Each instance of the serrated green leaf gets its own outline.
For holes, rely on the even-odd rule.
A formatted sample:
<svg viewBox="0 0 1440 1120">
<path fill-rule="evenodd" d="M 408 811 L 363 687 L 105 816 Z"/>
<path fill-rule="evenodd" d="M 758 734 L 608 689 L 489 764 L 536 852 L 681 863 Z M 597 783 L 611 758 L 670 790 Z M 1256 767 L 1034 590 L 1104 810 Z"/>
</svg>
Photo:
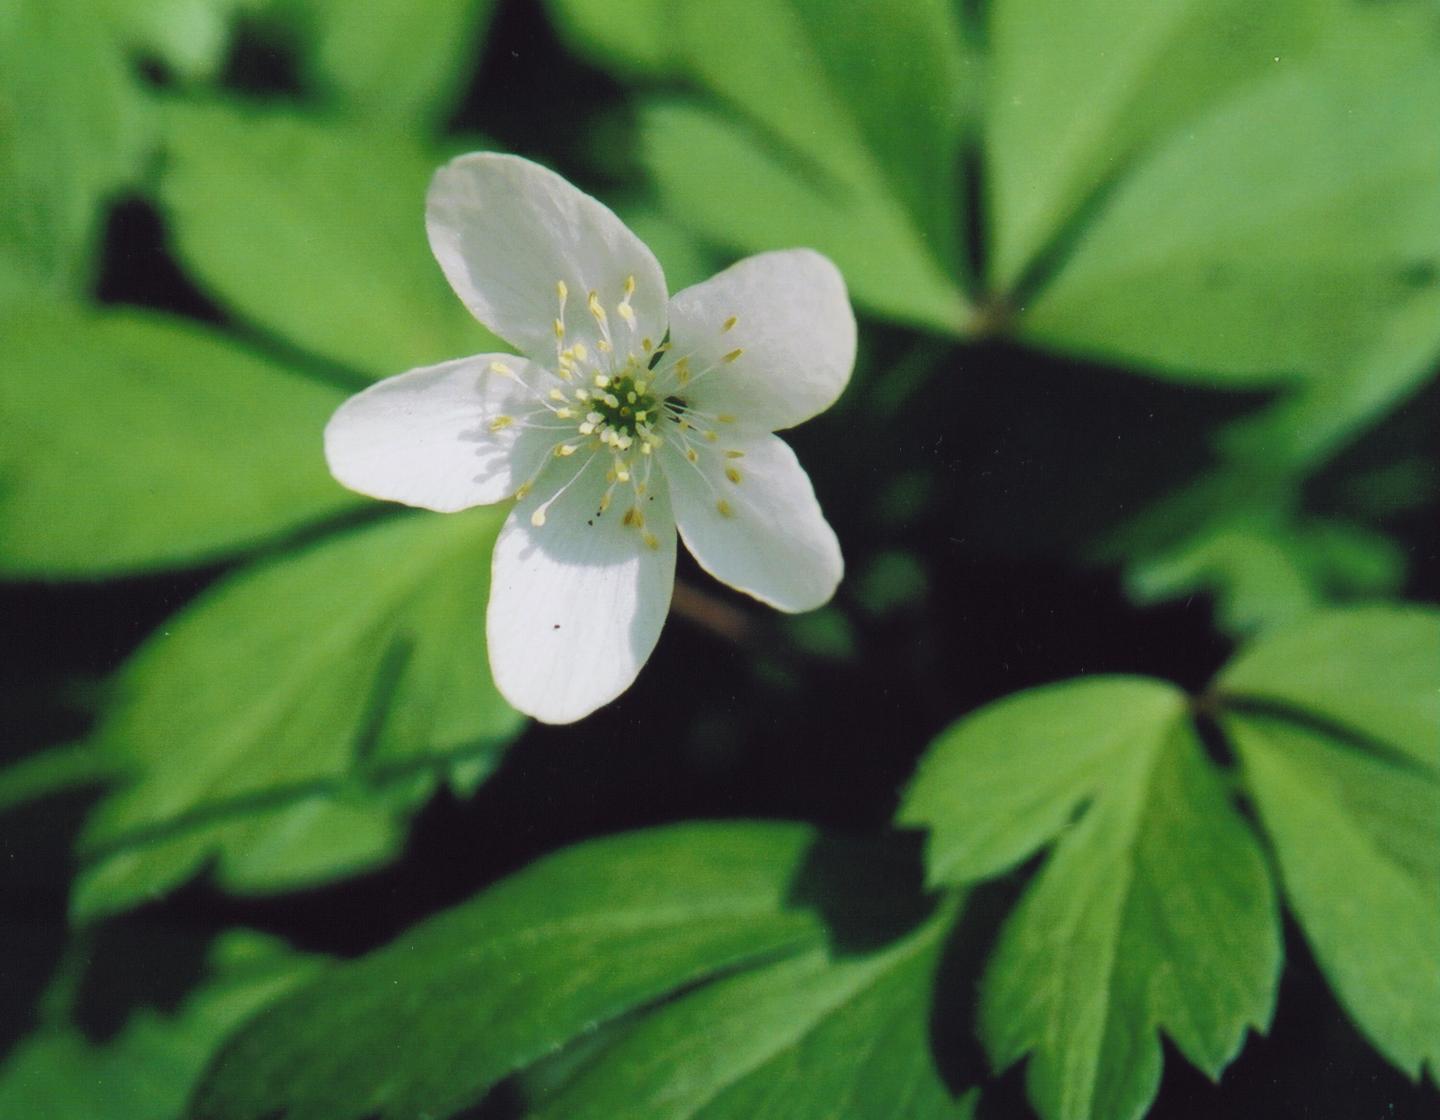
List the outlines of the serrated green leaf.
<svg viewBox="0 0 1440 1120">
<path fill-rule="evenodd" d="M 538 1120 L 587 1120 L 620 1116 L 644 1120 L 814 1120 L 835 1117 L 884 1117 L 888 1120 L 962 1120 L 973 1115 L 974 1093 L 955 1100 L 936 1069 L 928 1033 L 933 977 L 951 915 L 945 913 L 888 949 L 860 957 L 840 957 L 821 949 L 706 986 L 653 1013 L 536 1114 Z"/>
<path fill-rule="evenodd" d="M 1431 125 L 1440 110 L 1440 73 L 1435 52 L 1421 53 L 1409 43 L 1372 47 L 1370 40 L 1356 40 L 1353 59 L 1328 52 L 1306 61 L 1275 65 L 1272 75 L 1163 144 L 1118 185 L 1060 270 L 1019 318 L 1022 337 L 1179 379 L 1231 383 L 1292 378 L 1346 381 L 1356 363 L 1372 363 L 1377 355 L 1404 358 L 1401 380 L 1413 378 L 1408 335 L 1381 345 L 1395 322 L 1434 341 L 1433 321 L 1406 314 L 1411 303 L 1433 300 L 1440 256 L 1440 137 Z M 1221 25 L 1208 7 L 1205 22 Z M 1381 382 L 1396 380 L 1381 366 Z"/>
<path fill-rule="evenodd" d="M 343 0 L 273 0 L 281 15 L 297 25 L 305 48 L 301 60 L 314 85 L 348 111 L 382 123 L 399 126 L 428 125 L 438 130 L 468 81 L 481 53 L 482 40 L 495 0 Z"/>
<path fill-rule="evenodd" d="M 210 975 L 171 1016 L 146 1009 L 134 1013 L 117 1036 L 103 1043 L 90 1042 L 80 1028 L 68 1025 L 43 1028 L 21 1042 L 0 1067 L 0 1115 L 66 1120 L 178 1120 L 190 1090 L 223 1038 L 240 1022 L 314 974 L 321 962 L 292 953 L 265 937 L 236 931 L 223 936 L 212 955 Z"/>
<path fill-rule="evenodd" d="M 409 368 L 505 347 L 475 321 L 449 287 L 428 248 L 424 226 L 425 188 L 442 157 L 401 134 L 354 124 L 327 124 L 280 111 L 174 102 L 166 110 L 167 165 L 159 188 L 183 262 L 218 299 L 264 328 L 319 356 L 380 377 Z"/>
<path fill-rule="evenodd" d="M 1265 1028 L 1271 1012 L 1280 963 L 1279 925 L 1272 886 L 1256 841 L 1231 804 L 1188 723 L 1184 695 L 1160 682 L 1129 678 L 1097 678 L 1036 689 L 983 709 L 942 736 L 904 803 L 901 822 L 929 826 L 931 881 L 994 875 L 1056 836 L 1054 852 L 1006 923 L 982 984 L 979 1031 L 994 1064 L 1002 1069 L 1027 1055 L 1029 1096 L 1046 1120 L 1129 1120 L 1143 1116 L 1160 1084 L 1162 1029 L 1190 1061 L 1215 1077 L 1240 1049 L 1247 1027 Z"/>
<path fill-rule="evenodd" d="M 92 282 L 102 203 L 134 176 L 144 149 L 146 126 L 145 107 L 104 13 L 97 14 L 88 0 L 9 0 L 0 7 L 0 199 L 0 306 L 38 294 L 70 297 Z"/>
<path fill-rule="evenodd" d="M 837 20 L 832 7 L 816 0 L 743 0 L 723 5 L 686 0 L 678 5 L 677 33 L 686 73 L 743 115 L 746 123 L 707 110 L 661 105 L 646 113 L 644 156 L 663 197 L 676 217 L 722 245 L 749 251 L 805 245 L 827 253 L 840 265 L 856 298 L 888 314 L 950 333 L 964 331 L 969 310 L 955 280 L 960 260 L 959 143 L 970 104 L 972 61 L 964 50 L 953 7 L 935 0 L 899 5 L 867 0 Z M 904 68 L 889 65 L 896 56 L 907 59 Z"/>
<path fill-rule="evenodd" d="M 927 828 L 927 880 L 932 886 L 962 883 L 990 877 L 1016 865 L 1062 831 L 1080 805 L 1103 787 L 1116 756 L 1161 740 L 1186 711 L 1186 697 L 1172 686 L 1147 678 L 1103 677 L 1056 683 L 1005 698 L 952 725 L 934 741 L 904 799 L 896 821 L 903 825 Z"/>
<path fill-rule="evenodd" d="M 291 1120 L 409 1120 L 421 1114 L 444 1118 L 479 1100 L 494 1083 L 591 1028 L 721 970 L 814 945 L 824 934 L 815 912 L 791 900 L 816 838 L 810 830 L 789 824 L 688 824 L 589 842 L 543 860 L 476 898 L 405 933 L 389 946 L 336 970 L 279 1004 L 236 1036 L 217 1059 L 194 1101 L 193 1120 L 255 1120 L 280 1114 Z"/>
<path fill-rule="evenodd" d="M 1440 771 L 1440 609 L 1414 605 L 1377 605 L 1326 610 L 1248 646 L 1218 676 L 1215 687 L 1229 700 L 1284 705 L 1334 722 L 1353 734 L 1379 741 L 1435 771 Z"/>
<path fill-rule="evenodd" d="M 1255 5 L 1236 0 L 1206 3 L 1201 0 L 1084 0 L 1059 4 L 1046 0 L 998 0 L 988 6 L 989 84 L 985 129 L 989 164 L 993 247 L 990 276 L 995 288 L 1007 291 L 1091 194 L 1159 138 L 1178 129 L 1219 98 L 1307 49 L 1330 5 L 1301 0 Z"/>
<path fill-rule="evenodd" d="M 6 339 L 7 359 L 0 371 L 0 425 L 6 430 L 6 446 L 0 453 L 0 573 L 9 576 L 90 577 L 207 561 L 260 544 L 353 506 L 356 500 L 329 477 L 321 449 L 321 431 L 345 395 L 189 321 L 142 312 L 87 313 L 63 307 L 27 306 L 0 316 L 0 334 Z"/>
<path fill-rule="evenodd" d="M 71 905 L 84 918 L 126 907 L 170 889 L 214 860 L 220 884 L 235 891 L 280 890 L 350 873 L 390 857 L 403 840 L 405 818 L 454 764 L 495 757 L 522 722 L 500 699 L 489 677 L 483 623 L 489 583 L 489 551 L 505 511 L 489 509 L 458 515 L 402 515 L 237 573 L 210 590 L 148 642 L 121 674 L 115 700 L 97 734 L 103 747 L 134 775 L 134 782 L 99 805 L 82 839 L 83 868 Z"/>
<path fill-rule="evenodd" d="M 1432 773 L 1397 765 L 1297 725 L 1259 716 L 1234 715 L 1225 724 L 1241 756 L 1245 780 L 1273 846 L 1288 899 L 1323 972 L 1357 1026 L 1387 1059 L 1416 1079 L 1427 1066 L 1433 1081 L 1440 1075 L 1440 783 Z M 1428 662 L 1433 681 L 1440 660 Z"/>
</svg>

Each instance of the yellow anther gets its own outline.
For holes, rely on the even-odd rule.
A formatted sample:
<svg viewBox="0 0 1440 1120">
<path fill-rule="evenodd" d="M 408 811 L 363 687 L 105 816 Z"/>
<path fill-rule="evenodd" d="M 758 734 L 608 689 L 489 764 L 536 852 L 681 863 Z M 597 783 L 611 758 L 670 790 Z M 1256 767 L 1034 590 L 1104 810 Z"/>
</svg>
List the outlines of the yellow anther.
<svg viewBox="0 0 1440 1120">
<path fill-rule="evenodd" d="M 544 508 L 540 507 L 533 512 L 530 518 L 532 526 L 539 528 L 544 525 L 546 520 L 546 516 Z"/>
<path fill-rule="evenodd" d="M 583 342 L 576 342 L 571 349 L 576 359 L 582 362 L 586 360 L 588 356 L 588 352 L 587 348 Z"/>
<path fill-rule="evenodd" d="M 654 345 L 653 340 L 648 337 L 644 337 L 641 341 L 642 349 L 644 352 L 649 353 L 653 350 Z"/>
<path fill-rule="evenodd" d="M 611 503 L 611 494 L 607 491 L 600 499 L 598 507 L 598 512 L 603 513 L 608 509 Z M 612 476 L 609 481 L 614 481 Z M 613 471 L 609 473 L 613 476 Z"/>
<path fill-rule="evenodd" d="M 498 432 L 507 428 L 513 424 L 513 418 L 507 415 L 500 415 L 493 418 L 489 425 L 490 432 Z"/>
<path fill-rule="evenodd" d="M 731 363 L 741 357 L 744 351 L 740 348 L 737 348 L 724 355 L 722 362 L 727 363 Z"/>
<path fill-rule="evenodd" d="M 598 373 L 594 375 L 593 382 L 596 387 L 601 389 L 605 389 L 609 387 L 610 381 L 606 375 Z"/>
<path fill-rule="evenodd" d="M 717 416 L 718 422 L 728 424 L 736 422 L 736 418 L 733 414 L 724 413 Z"/>
<path fill-rule="evenodd" d="M 556 457 L 567 457 L 575 453 L 578 449 L 577 445 L 569 444 L 560 444 L 555 447 L 555 452 Z"/>
<path fill-rule="evenodd" d="M 733 467 L 725 468 L 725 476 L 730 482 L 737 485 L 741 482 L 742 478 L 741 472 Z"/>
<path fill-rule="evenodd" d="M 609 341 L 604 338 L 597 340 L 596 346 L 598 350 L 604 353 L 611 353 L 612 347 Z"/>
<path fill-rule="evenodd" d="M 530 493 L 533 487 L 533 483 L 527 481 L 518 488 L 514 496 L 518 500 L 522 499 Z"/>
<path fill-rule="evenodd" d="M 637 393 L 632 390 L 627 392 L 626 397 L 626 402 L 633 405 L 637 403 L 639 398 Z"/>
<path fill-rule="evenodd" d="M 722 499 L 716 503 L 716 510 L 723 516 L 728 518 L 734 516 L 734 510 L 726 500 Z"/>
<path fill-rule="evenodd" d="M 659 546 L 659 542 L 655 535 L 647 531 L 643 535 L 644 543 L 652 550 L 658 550 Z"/>
<path fill-rule="evenodd" d="M 548 395 L 550 399 L 561 403 L 567 399 L 563 391 L 557 388 L 553 388 L 549 391 Z"/>
<path fill-rule="evenodd" d="M 492 361 L 489 366 L 490 372 L 503 376 L 508 376 L 513 377 L 514 373 L 513 369 L 504 363 L 499 361 Z"/>
<path fill-rule="evenodd" d="M 634 385 L 635 391 L 640 394 L 643 394 L 647 391 L 648 385 L 644 380 L 635 380 Z"/>
<path fill-rule="evenodd" d="M 742 451 L 736 450 L 727 450 L 725 453 L 726 457 L 732 459 L 738 459 L 743 458 L 746 454 Z"/>
<path fill-rule="evenodd" d="M 563 280 L 557 280 L 556 285 L 556 290 L 559 302 L 563 306 L 565 304 L 568 294 L 568 288 Z"/>
<path fill-rule="evenodd" d="M 608 319 L 607 315 L 604 308 L 600 303 L 597 292 L 593 290 L 588 293 L 587 305 L 590 312 L 598 324 L 605 325 Z"/>
<path fill-rule="evenodd" d="M 633 330 L 636 326 L 636 317 L 628 301 L 622 301 L 617 307 L 617 312 L 626 323 Z"/>
<path fill-rule="evenodd" d="M 732 315 L 725 320 L 721 328 L 722 333 L 730 331 L 735 326 L 738 321 L 738 316 Z"/>
<path fill-rule="evenodd" d="M 558 419 L 570 419 L 575 417 L 574 410 L 568 407 L 563 407 L 556 410 L 554 414 Z"/>
<path fill-rule="evenodd" d="M 688 461 L 692 463 L 697 463 L 699 458 L 698 453 L 694 448 L 689 448 L 685 453 Z"/>
<path fill-rule="evenodd" d="M 622 520 L 624 525 L 640 528 L 644 526 L 644 519 L 643 514 L 638 507 L 632 507 L 626 511 Z"/>
<path fill-rule="evenodd" d="M 554 334 L 557 339 L 563 339 L 565 335 L 565 325 L 562 319 L 556 318 L 553 322 L 553 328 Z"/>
<path fill-rule="evenodd" d="M 627 299 L 634 294 L 636 287 L 636 282 L 634 276 L 632 275 L 626 278 L 624 285 L 624 294 Z"/>
<path fill-rule="evenodd" d="M 624 466 L 616 469 L 616 480 L 620 482 L 629 482 L 631 478 L 630 472 Z"/>
<path fill-rule="evenodd" d="M 712 442 L 718 440 L 718 434 L 713 431 L 706 431 L 702 434 L 707 441 Z"/>
</svg>

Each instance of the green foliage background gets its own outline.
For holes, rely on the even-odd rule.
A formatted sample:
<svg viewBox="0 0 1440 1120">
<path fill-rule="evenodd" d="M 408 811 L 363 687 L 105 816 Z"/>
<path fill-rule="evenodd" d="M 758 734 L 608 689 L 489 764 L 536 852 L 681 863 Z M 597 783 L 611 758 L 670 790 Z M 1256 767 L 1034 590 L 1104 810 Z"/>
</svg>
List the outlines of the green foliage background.
<svg viewBox="0 0 1440 1120">
<path fill-rule="evenodd" d="M 0 1115 L 131 1120 L 412 1117 L 939 1118 L 1036 1114 L 1047 1120 L 1305 1112 L 1307 1102 L 1433 1115 L 1440 1053 L 1440 400 L 1440 10 L 1427 0 L 432 0 L 0 0 L 0 566 L 7 645 L 0 870 Z M 656 251 L 675 291 L 749 251 L 808 245 L 840 265 L 861 317 L 862 360 L 842 404 L 795 436 L 852 573 L 832 607 L 780 621 L 718 592 L 670 630 L 631 697 L 575 728 L 528 728 L 490 683 L 483 637 L 489 554 L 504 508 L 444 517 L 366 503 L 328 478 L 319 430 L 347 393 L 409 367 L 500 347 L 449 292 L 422 235 L 427 177 L 454 152 L 511 150 L 551 164 L 614 207 Z M 1260 1040 L 1292 1007 L 1325 1027 Z"/>
</svg>

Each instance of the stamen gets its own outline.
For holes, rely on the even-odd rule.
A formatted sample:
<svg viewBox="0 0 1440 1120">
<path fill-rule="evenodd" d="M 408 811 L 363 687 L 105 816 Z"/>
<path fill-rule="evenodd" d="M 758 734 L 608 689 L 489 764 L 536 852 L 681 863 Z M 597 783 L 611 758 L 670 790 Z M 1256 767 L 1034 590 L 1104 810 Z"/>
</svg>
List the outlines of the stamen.
<svg viewBox="0 0 1440 1120">
<path fill-rule="evenodd" d="M 734 327 L 738 321 L 738 316 L 732 315 L 723 322 L 721 329 L 722 333 L 727 332 L 734 328 Z"/>
<path fill-rule="evenodd" d="M 738 485 L 742 480 L 741 472 L 733 467 L 725 468 L 725 475 L 728 480 L 734 484 Z"/>
<path fill-rule="evenodd" d="M 729 352 L 721 359 L 723 363 L 731 363 L 741 357 L 744 352 L 740 347 Z"/>
<path fill-rule="evenodd" d="M 513 417 L 506 415 L 499 415 L 490 420 L 489 429 L 492 432 L 498 432 L 510 427 L 514 422 Z"/>
<path fill-rule="evenodd" d="M 720 499 L 716 504 L 717 511 L 724 517 L 730 518 L 734 516 L 734 510 L 726 500 Z"/>
</svg>

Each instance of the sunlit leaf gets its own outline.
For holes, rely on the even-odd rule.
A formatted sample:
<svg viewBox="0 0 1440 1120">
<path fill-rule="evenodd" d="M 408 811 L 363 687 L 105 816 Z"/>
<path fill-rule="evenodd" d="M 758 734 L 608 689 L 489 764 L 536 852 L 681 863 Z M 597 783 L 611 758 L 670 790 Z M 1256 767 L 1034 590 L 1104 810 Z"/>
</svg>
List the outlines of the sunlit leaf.
<svg viewBox="0 0 1440 1120">
<path fill-rule="evenodd" d="M 488 673 L 483 621 L 489 582 L 489 552 L 504 511 L 483 510 L 461 515 L 404 515 L 331 539 L 306 551 L 239 572 L 216 586 L 149 640 L 123 672 L 98 738 L 135 777 L 98 807 L 81 842 L 85 864 L 72 901 L 76 914 L 87 918 L 159 895 L 215 861 L 215 876 L 229 890 L 254 891 L 297 887 L 370 867 L 394 854 L 403 840 L 406 817 L 454 764 L 495 759 L 522 722 L 498 697 Z"/>
<path fill-rule="evenodd" d="M 209 976 L 172 1015 L 145 1009 L 135 1012 L 116 1037 L 93 1043 L 76 1025 L 48 1026 L 25 1039 L 0 1066 L 0 1115 L 63 1120 L 178 1120 L 193 1085 L 221 1041 L 237 1024 L 318 971 L 321 962 L 294 954 L 268 939 L 249 933 L 233 932 L 222 937 L 213 951 Z"/>
<path fill-rule="evenodd" d="M 665 76 L 679 68 L 674 37 L 677 0 L 546 0 L 546 6 L 557 30 L 576 53 L 605 65 L 623 75 Z"/>
<path fill-rule="evenodd" d="M 419 123 L 440 127 L 474 70 L 480 54 L 483 36 L 496 0 L 280 0 L 273 0 L 275 7 L 298 27 L 304 48 L 303 61 L 315 84 L 348 110 L 380 122 L 404 125 Z"/>
<path fill-rule="evenodd" d="M 956 280 L 961 262 L 959 143 L 972 98 L 971 67 L 951 5 L 930 1 L 901 5 L 867 1 L 838 20 L 832 7 L 814 0 L 744 1 L 722 5 L 686 0 L 678 6 L 677 33 L 686 73 L 739 112 L 736 117 L 677 105 L 657 105 L 645 117 L 645 157 L 663 197 L 676 217 L 722 245 L 749 251 L 806 244 L 834 257 L 858 300 L 889 314 L 954 334 L 966 328 L 967 307 Z M 905 57 L 905 67 L 889 65 L 895 57 Z"/>
<path fill-rule="evenodd" d="M 103 202 L 136 174 L 144 148 L 145 108 L 108 20 L 86 0 L 10 0 L 0 6 L 0 199 L 0 306 L 36 292 L 67 296 L 85 288 L 93 278 Z"/>
<path fill-rule="evenodd" d="M 1274 67 L 1270 76 L 1168 140 L 1118 184 L 1057 274 L 1020 316 L 1020 333 L 1033 341 L 1139 366 L 1160 376 L 1223 382 L 1281 378 L 1347 381 L 1355 364 L 1400 357 L 1400 381 L 1414 380 L 1411 335 L 1433 343 L 1438 333 L 1428 317 L 1406 314 L 1413 303 L 1431 306 L 1440 275 L 1440 138 L 1432 124 L 1440 110 L 1440 53 L 1418 53 L 1407 45 L 1341 62 L 1331 55 Z M 1368 371 L 1385 385 L 1379 398 L 1393 398 L 1395 378 L 1382 365 Z M 1406 326 L 1405 335 L 1384 341 L 1396 324 Z M 1350 384 L 1342 395 L 1366 391 Z M 1206 7 L 1206 23 L 1220 23 Z"/>
<path fill-rule="evenodd" d="M 1145 0 L 997 0 L 988 5 L 989 91 L 985 120 L 993 249 L 989 278 L 998 290 L 1008 289 L 1093 193 L 1120 174 L 1156 140 L 1184 128 L 1204 107 L 1283 62 L 1288 65 L 1309 46 L 1330 5 L 1309 0 L 1284 0 L 1259 6 L 1239 0 L 1168 0 L 1159 4 Z"/>
<path fill-rule="evenodd" d="M 1281 948 L 1274 894 L 1259 846 L 1231 803 L 1187 722 L 1184 696 L 1160 682 L 1100 677 L 1021 694 L 964 720 L 939 740 L 902 808 L 901 821 L 931 827 L 930 876 L 941 881 L 993 873 L 1015 862 L 1047 838 L 1057 837 L 1054 850 L 1005 926 L 981 987 L 980 1034 L 995 1065 L 1001 1069 L 1026 1056 L 1029 1095 L 1046 1120 L 1139 1120 L 1158 1091 L 1162 1063 L 1161 1030 L 1191 1062 L 1215 1077 L 1239 1051 L 1248 1027 L 1265 1028 L 1273 1005 Z"/>
<path fill-rule="evenodd" d="M 640 1120 L 821 1120 L 839 1115 L 904 1120 L 959 1120 L 973 1115 L 973 1093 L 960 1101 L 952 1097 L 936 1067 L 929 1032 L 933 977 L 948 922 L 946 914 L 891 947 L 872 954 L 840 957 L 821 949 L 708 986 L 651 1014 L 536 1115 L 547 1120 L 584 1120 L 624 1116 Z"/>
<path fill-rule="evenodd" d="M 1379 742 L 1433 770 L 1440 771 L 1440 609 L 1410 605 L 1377 605 L 1325 611 L 1248 646 L 1216 679 L 1221 695 L 1234 700 L 1278 704 L 1331 721 L 1350 732 Z"/>
<path fill-rule="evenodd" d="M 160 187 L 163 204 L 175 228 L 177 250 L 187 267 L 220 301 L 263 328 L 316 355 L 379 376 L 468 354 L 506 348 L 475 322 L 451 290 L 429 251 L 424 225 L 425 191 L 441 158 L 406 135 L 355 125 L 321 123 L 284 112 L 173 102 L 166 111 L 167 165 Z"/>
<path fill-rule="evenodd" d="M 1287 897 L 1322 969 L 1348 1013 L 1378 1050 L 1414 1079 L 1427 1067 L 1433 1080 L 1440 1075 L 1440 782 L 1434 773 L 1395 764 L 1298 725 L 1264 717 L 1236 715 L 1226 723 L 1244 763 L 1244 777 L 1274 848 Z M 1440 648 L 1425 662 L 1402 658 L 1375 667 L 1403 672 L 1424 666 L 1430 677 L 1429 697 L 1436 697 L 1435 681 L 1440 677 Z M 1440 744 L 1439 718 L 1431 725 L 1427 744 Z M 1328 660 L 1323 649 L 1305 659 L 1311 662 Z"/>
<path fill-rule="evenodd" d="M 23 306 L 0 318 L 7 358 L 0 370 L 0 424 L 7 434 L 0 455 L 0 572 L 6 575 L 93 576 L 209 560 L 258 544 L 354 505 L 355 499 L 331 480 L 323 460 L 320 432 L 344 394 L 186 320 L 132 311 L 91 314 L 55 307 Z"/>
<path fill-rule="evenodd" d="M 410 1120 L 419 1115 L 446 1117 L 479 1100 L 491 1085 L 597 1025 L 719 971 L 817 944 L 824 931 L 813 909 L 795 897 L 816 839 L 806 827 L 775 824 L 691 824 L 592 841 L 543 860 L 473 900 L 420 925 L 364 959 L 337 968 L 249 1025 L 223 1050 L 196 1098 L 195 1120 L 255 1120 L 281 1113 L 291 1120 Z"/>
</svg>

